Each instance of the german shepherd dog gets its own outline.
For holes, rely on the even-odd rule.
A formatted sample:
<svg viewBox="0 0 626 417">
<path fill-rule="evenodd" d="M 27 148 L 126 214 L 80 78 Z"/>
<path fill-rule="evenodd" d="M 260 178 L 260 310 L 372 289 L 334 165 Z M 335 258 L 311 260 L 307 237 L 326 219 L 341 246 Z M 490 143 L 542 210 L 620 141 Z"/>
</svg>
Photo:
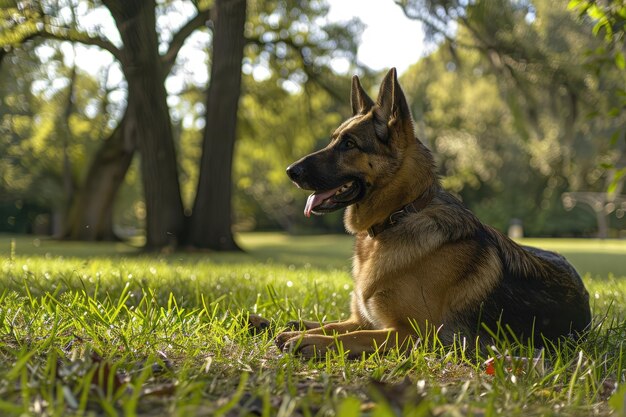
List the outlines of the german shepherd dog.
<svg viewBox="0 0 626 417">
<path fill-rule="evenodd" d="M 514 340 L 535 340 L 535 345 L 569 336 L 580 336 L 590 324 L 591 318 L 588 293 L 575 269 L 561 255 L 534 248 L 520 246 L 496 230 L 484 224 L 459 201 L 440 186 L 431 152 L 416 137 L 408 104 L 398 82 L 395 69 L 391 69 L 382 81 L 376 103 L 367 95 L 356 76 L 352 79 L 351 102 L 353 115 L 335 130 L 328 146 L 301 159 L 287 168 L 288 177 L 300 188 L 313 191 L 306 204 L 305 215 L 326 213 L 346 207 L 344 221 L 347 231 L 356 237 L 353 261 L 354 288 L 349 320 L 322 325 L 304 321 L 304 331 L 282 332 L 275 338 L 279 348 L 309 356 L 323 354 L 341 342 L 345 351 L 354 356 L 403 345 L 435 328 L 442 343 L 451 344 L 456 336 L 471 338 L 484 348 L 498 330 Z"/>
</svg>

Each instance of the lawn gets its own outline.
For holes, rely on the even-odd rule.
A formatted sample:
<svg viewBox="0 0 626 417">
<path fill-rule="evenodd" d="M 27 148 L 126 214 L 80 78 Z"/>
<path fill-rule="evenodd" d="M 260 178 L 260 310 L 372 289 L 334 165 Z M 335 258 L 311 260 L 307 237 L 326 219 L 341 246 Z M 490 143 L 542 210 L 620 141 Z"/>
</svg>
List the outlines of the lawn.
<svg viewBox="0 0 626 417">
<path fill-rule="evenodd" d="M 0 415 L 68 416 L 73 415 L 205 416 L 210 415 L 314 416 L 318 415 L 367 416 L 472 416 L 609 415 L 613 407 L 623 408 L 624 353 L 626 298 L 626 241 L 564 240 L 526 240 L 522 243 L 556 250 L 567 256 L 582 274 L 592 297 L 595 327 L 586 341 L 539 352 L 521 348 L 519 355 L 538 356 L 539 367 L 511 362 L 496 352 L 480 356 L 430 340 L 406 354 L 398 352 L 349 360 L 340 353 L 309 361 L 278 352 L 269 333 L 254 334 L 245 323 L 250 312 L 269 318 L 276 332 L 290 319 L 344 319 L 348 314 L 351 285 L 349 273 L 351 238 L 344 236 L 291 237 L 279 234 L 246 234 L 239 237 L 246 254 L 186 253 L 146 255 L 127 244 L 82 244 L 0 235 Z M 488 372 L 483 362 L 490 356 L 496 359 Z M 504 343 L 496 348 L 502 353 L 507 347 Z"/>
</svg>

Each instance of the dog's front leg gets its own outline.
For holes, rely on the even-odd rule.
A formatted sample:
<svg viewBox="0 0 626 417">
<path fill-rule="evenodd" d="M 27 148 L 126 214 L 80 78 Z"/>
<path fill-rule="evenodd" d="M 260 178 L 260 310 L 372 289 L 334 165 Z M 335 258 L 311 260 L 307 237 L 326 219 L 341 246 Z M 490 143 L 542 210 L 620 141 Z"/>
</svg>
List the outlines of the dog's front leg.
<svg viewBox="0 0 626 417">
<path fill-rule="evenodd" d="M 351 357 L 359 356 L 364 353 L 369 354 L 377 351 L 383 352 L 403 344 L 407 338 L 405 337 L 401 338 L 398 332 L 394 329 L 386 329 L 382 330 L 360 330 L 339 334 L 335 334 L 334 336 L 316 333 L 306 332 L 289 339 L 282 346 L 282 350 L 293 352 L 307 358 L 323 356 L 328 351 L 335 350 L 338 344 L 342 345 L 345 352 Z"/>
<path fill-rule="evenodd" d="M 278 334 L 275 339 L 277 346 L 281 349 L 283 349 L 288 340 L 305 336 L 306 335 L 332 335 L 338 333 L 352 332 L 363 327 L 354 319 L 349 319 L 345 321 L 328 323 L 305 331 L 289 331 Z"/>
<path fill-rule="evenodd" d="M 325 325 L 329 324 L 333 324 L 340 323 L 337 321 L 323 322 L 321 323 L 317 321 L 303 320 L 295 320 L 287 322 L 285 326 L 295 331 L 304 331 L 308 330 L 317 329 Z"/>
</svg>

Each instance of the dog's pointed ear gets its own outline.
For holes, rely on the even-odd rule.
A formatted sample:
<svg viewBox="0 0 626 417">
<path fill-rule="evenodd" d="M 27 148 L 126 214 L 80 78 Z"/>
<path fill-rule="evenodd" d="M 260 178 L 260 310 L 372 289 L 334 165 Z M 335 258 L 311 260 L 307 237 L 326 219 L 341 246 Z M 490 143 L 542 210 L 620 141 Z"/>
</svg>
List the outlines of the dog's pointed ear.
<svg viewBox="0 0 626 417">
<path fill-rule="evenodd" d="M 351 104 L 354 117 L 354 115 L 367 113 L 375 104 L 371 98 L 367 94 L 362 87 L 359 80 L 358 76 L 354 75 L 352 79 L 351 98 Z"/>
<path fill-rule="evenodd" d="M 376 118 L 387 125 L 392 124 L 399 118 L 410 118 L 410 111 L 404 94 L 398 82 L 396 68 L 391 68 L 384 78 L 381 84 L 377 101 L 377 106 L 375 112 Z"/>
</svg>

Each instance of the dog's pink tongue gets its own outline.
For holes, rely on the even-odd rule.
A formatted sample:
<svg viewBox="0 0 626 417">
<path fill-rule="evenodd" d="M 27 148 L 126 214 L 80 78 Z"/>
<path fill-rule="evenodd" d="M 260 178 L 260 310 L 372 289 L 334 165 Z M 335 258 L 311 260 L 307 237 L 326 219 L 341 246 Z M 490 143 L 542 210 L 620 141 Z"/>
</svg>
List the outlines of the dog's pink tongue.
<svg viewBox="0 0 626 417">
<path fill-rule="evenodd" d="M 325 192 L 318 193 L 316 192 L 312 194 L 308 197 L 306 205 L 304 210 L 304 214 L 306 217 L 310 217 L 311 213 L 315 207 L 319 206 L 323 201 L 334 195 L 339 188 Z"/>
</svg>

